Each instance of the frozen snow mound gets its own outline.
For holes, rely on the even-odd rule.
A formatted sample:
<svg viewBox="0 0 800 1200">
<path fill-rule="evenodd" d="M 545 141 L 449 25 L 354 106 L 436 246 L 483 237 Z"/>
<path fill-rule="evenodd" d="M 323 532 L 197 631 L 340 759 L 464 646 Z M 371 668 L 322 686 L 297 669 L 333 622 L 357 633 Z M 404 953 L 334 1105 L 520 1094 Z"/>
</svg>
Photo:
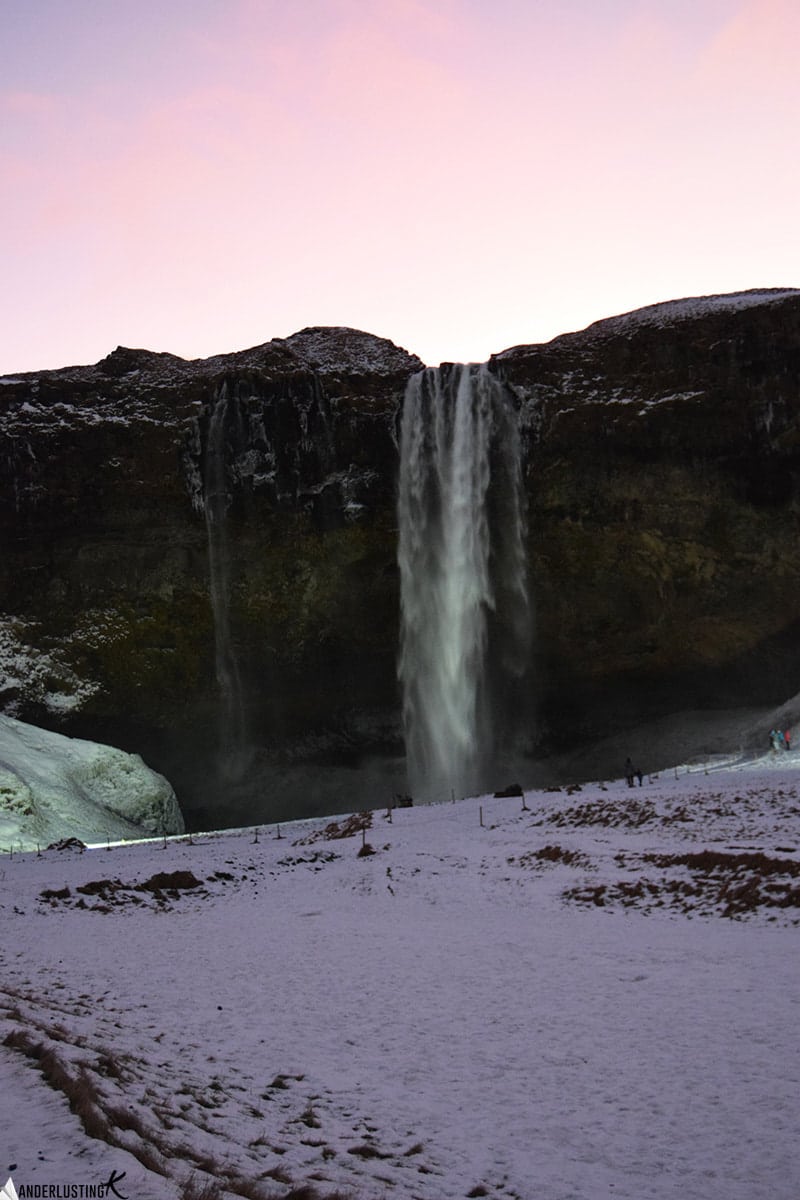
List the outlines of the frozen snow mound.
<svg viewBox="0 0 800 1200">
<path fill-rule="evenodd" d="M 47 731 L 6 716 L 0 716 L 0 849 L 34 849 L 71 836 L 87 843 L 184 832 L 184 821 L 169 781 L 148 767 L 139 756 L 112 747 Z"/>
</svg>

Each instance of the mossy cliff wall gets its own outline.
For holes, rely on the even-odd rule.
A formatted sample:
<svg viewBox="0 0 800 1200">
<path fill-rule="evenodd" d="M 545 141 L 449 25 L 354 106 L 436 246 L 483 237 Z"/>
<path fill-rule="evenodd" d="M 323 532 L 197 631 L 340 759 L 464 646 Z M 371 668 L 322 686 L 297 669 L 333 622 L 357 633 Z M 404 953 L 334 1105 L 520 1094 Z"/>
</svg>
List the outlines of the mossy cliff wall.
<svg viewBox="0 0 800 1200">
<path fill-rule="evenodd" d="M 121 348 L 97 365 L 4 379 L 0 388 L 0 534 L 4 566 L 0 578 L 0 703 L 14 714 L 137 750 L 172 779 L 189 814 L 213 765 L 219 707 L 205 499 L 213 413 L 225 401 L 220 443 L 226 494 L 227 614 L 246 701 L 249 738 L 272 763 L 356 764 L 369 752 L 401 756 L 396 661 L 398 618 L 395 503 L 398 417 L 407 378 L 423 364 L 391 343 L 351 330 L 311 330 L 244 352 L 196 362 Z M 767 293 L 656 307 L 536 346 L 506 350 L 489 364 L 516 396 L 523 426 L 529 511 L 528 548 L 535 623 L 530 750 L 539 753 L 677 708 L 778 703 L 800 689 L 800 294 Z"/>
<path fill-rule="evenodd" d="M 601 323 L 543 346 L 519 347 L 494 357 L 492 365 L 519 397 L 528 427 L 529 560 L 536 601 L 540 734 L 561 744 L 670 710 L 779 703 L 800 690 L 800 293 L 755 294 L 667 304 Z"/>
<path fill-rule="evenodd" d="M 227 615 L 247 708 L 248 738 L 276 758 L 361 754 L 372 745 L 399 753 L 395 664 L 398 625 L 395 515 L 396 415 L 408 376 L 423 364 L 384 340 L 348 330 L 310 330 L 247 352 L 196 362 L 120 348 L 98 365 L 6 379 L 0 389 L 3 477 L 0 505 L 3 568 L 0 589 L 2 680 L 0 699 L 7 710 L 34 721 L 137 749 L 172 778 L 184 805 L 193 803 L 190 793 L 213 772 L 219 706 L 205 498 L 211 416 L 225 399 L 220 445 L 226 504 Z"/>
</svg>

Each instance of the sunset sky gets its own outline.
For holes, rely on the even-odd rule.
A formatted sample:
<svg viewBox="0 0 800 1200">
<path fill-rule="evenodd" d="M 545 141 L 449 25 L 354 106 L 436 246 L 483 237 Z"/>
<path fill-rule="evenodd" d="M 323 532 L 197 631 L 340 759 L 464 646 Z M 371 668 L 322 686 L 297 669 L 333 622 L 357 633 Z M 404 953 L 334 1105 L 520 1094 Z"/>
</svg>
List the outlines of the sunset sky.
<svg viewBox="0 0 800 1200">
<path fill-rule="evenodd" d="M 479 360 L 516 343 L 542 341 L 591 321 L 662 300 L 757 287 L 800 286 L 800 0 L 0 0 L 0 213 L 2 217 L 0 374 L 97 361 L 119 344 L 197 357 L 245 348 L 311 325 L 350 325 L 390 338 L 429 362 Z"/>
</svg>

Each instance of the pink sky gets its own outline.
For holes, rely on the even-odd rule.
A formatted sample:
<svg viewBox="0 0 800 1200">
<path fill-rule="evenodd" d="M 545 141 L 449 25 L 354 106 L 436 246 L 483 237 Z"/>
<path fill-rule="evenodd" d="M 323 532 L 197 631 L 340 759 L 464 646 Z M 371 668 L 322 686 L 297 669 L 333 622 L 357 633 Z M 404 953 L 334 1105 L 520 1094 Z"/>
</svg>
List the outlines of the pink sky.
<svg viewBox="0 0 800 1200">
<path fill-rule="evenodd" d="M 475 360 L 519 342 L 535 342 L 638 306 L 685 296 L 800 283 L 800 2 L 788 0 L 140 0 L 0 0 L 0 136 L 2 243 L 0 374 L 97 361 L 120 343 L 195 357 L 240 349 L 316 324 L 351 325 L 390 338 L 430 362 Z"/>
</svg>

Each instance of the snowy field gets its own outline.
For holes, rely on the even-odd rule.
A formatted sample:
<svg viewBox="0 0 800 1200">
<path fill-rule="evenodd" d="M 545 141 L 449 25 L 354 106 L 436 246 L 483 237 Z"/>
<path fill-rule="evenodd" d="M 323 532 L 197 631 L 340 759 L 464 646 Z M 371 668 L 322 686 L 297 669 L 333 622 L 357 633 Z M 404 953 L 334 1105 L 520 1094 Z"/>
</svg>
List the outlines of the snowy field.
<svg viewBox="0 0 800 1200">
<path fill-rule="evenodd" d="M 623 781 L 408 809 L 270 828 L 98 848 L 4 855 L 0 863 L 0 915 L 4 926 L 0 1019 L 0 1189 L 10 1175 L 16 1190 L 79 1185 L 132 1199 L 347 1196 L 357 1200 L 452 1200 L 482 1196 L 508 1200 L 795 1200 L 800 1194 L 800 955 L 800 756 L 792 752 L 743 766 L 723 763 L 665 772 L 631 791 Z"/>
</svg>

